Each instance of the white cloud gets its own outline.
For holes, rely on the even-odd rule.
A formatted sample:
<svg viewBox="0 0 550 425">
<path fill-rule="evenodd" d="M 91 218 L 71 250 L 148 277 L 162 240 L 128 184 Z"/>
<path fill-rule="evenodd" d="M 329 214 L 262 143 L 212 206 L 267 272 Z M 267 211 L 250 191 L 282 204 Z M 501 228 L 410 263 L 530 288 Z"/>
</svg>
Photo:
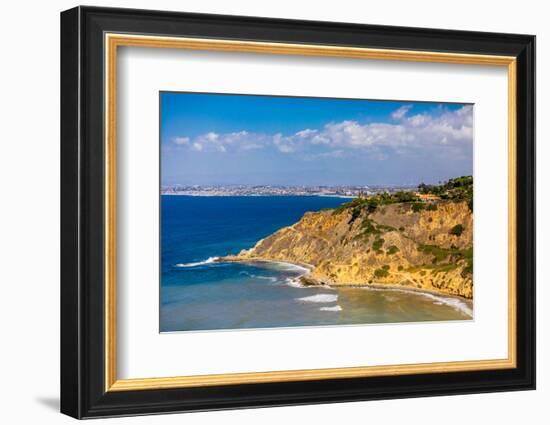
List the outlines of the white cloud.
<svg viewBox="0 0 550 425">
<path fill-rule="evenodd" d="M 307 128 L 309 129 L 302 130 L 295 133 L 296 136 L 302 138 L 306 138 L 311 136 L 315 134 L 317 134 L 318 130 Z"/>
<path fill-rule="evenodd" d="M 280 133 L 276 133 L 272 138 L 273 143 L 276 147 L 281 153 L 291 153 L 295 152 L 295 148 L 292 145 L 294 142 L 292 137 L 285 137 Z M 306 136 L 296 136 L 299 132 L 294 135 L 298 138 L 303 138 Z"/>
<path fill-rule="evenodd" d="M 412 107 L 414 105 L 403 105 L 391 114 L 392 119 L 396 120 L 400 120 L 403 119 L 408 112 Z"/>
<path fill-rule="evenodd" d="M 204 137 L 207 141 L 212 142 L 214 142 L 218 140 L 219 139 L 219 135 L 218 134 L 213 132 L 210 132 L 206 134 L 205 133 Z"/>
<path fill-rule="evenodd" d="M 468 105 L 453 111 L 445 110 L 437 115 L 421 114 L 409 117 L 405 115 L 407 111 L 403 112 L 402 107 L 395 111 L 402 119 L 396 123 L 384 123 L 378 122 L 362 124 L 356 121 L 344 121 L 325 125 L 322 130 L 315 132 L 309 139 L 310 144 L 323 144 L 328 147 L 337 148 L 368 149 L 372 147 L 417 148 L 445 144 L 454 145 L 467 143 L 471 144 L 473 136 L 473 107 Z M 296 137 L 296 135 L 286 139 L 305 141 L 303 137 Z"/>
<path fill-rule="evenodd" d="M 189 147 L 191 149 L 198 152 L 219 152 L 223 153 L 232 150 L 236 150 L 241 151 L 259 149 L 263 147 L 262 139 L 266 139 L 264 135 L 254 135 L 244 130 L 239 132 L 225 133 L 220 134 L 215 132 L 209 132 L 192 138 L 188 137 L 176 137 L 173 142 L 179 146 Z"/>
<path fill-rule="evenodd" d="M 404 105 L 394 111 L 391 115 L 394 121 L 363 123 L 352 120 L 329 123 L 318 129 L 307 128 L 286 136 L 280 133 L 272 134 L 251 133 L 246 131 L 219 134 L 212 131 L 193 138 L 181 137 L 174 139 L 175 144 L 201 152 L 238 152 L 274 148 L 284 154 L 301 153 L 310 157 L 322 155 L 326 157 L 341 157 L 345 152 L 363 150 L 375 154 L 380 154 L 380 149 L 391 149 L 398 154 L 405 155 L 419 149 L 440 147 L 458 152 L 464 151 L 464 147 L 471 146 L 473 135 L 473 108 L 470 104 L 454 110 L 439 107 L 432 113 L 425 113 L 407 116 L 412 105 Z"/>
<path fill-rule="evenodd" d="M 177 137 L 174 139 L 174 143 L 177 145 L 188 145 L 190 141 L 190 138 L 188 137 Z"/>
<path fill-rule="evenodd" d="M 414 127 L 419 127 L 425 124 L 427 121 L 429 117 L 426 115 L 416 115 L 408 119 L 409 124 L 413 126 Z"/>
<path fill-rule="evenodd" d="M 263 147 L 265 146 L 259 143 L 247 143 L 242 145 L 241 144 L 240 149 L 243 151 L 253 150 L 265 148 Z"/>
</svg>

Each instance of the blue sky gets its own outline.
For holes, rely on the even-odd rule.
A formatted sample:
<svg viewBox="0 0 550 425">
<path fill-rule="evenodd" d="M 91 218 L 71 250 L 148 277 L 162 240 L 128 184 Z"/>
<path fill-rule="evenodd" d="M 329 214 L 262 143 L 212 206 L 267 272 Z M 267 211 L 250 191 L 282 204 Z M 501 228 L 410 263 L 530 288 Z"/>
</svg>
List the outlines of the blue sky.
<svg viewBox="0 0 550 425">
<path fill-rule="evenodd" d="M 224 184 L 324 185 L 413 184 L 445 180 L 454 176 L 472 174 L 473 128 L 473 109 L 472 105 L 389 101 L 237 95 L 162 92 L 160 96 L 161 108 L 161 165 L 162 185 Z"/>
</svg>

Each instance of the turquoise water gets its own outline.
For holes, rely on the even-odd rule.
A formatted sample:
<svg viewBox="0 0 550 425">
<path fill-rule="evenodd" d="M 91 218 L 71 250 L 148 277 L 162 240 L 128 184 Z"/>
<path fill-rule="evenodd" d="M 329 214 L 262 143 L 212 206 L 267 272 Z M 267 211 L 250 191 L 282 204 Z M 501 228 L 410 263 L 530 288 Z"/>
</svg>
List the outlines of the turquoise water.
<svg viewBox="0 0 550 425">
<path fill-rule="evenodd" d="M 388 289 L 343 288 L 339 289 L 300 287 L 296 279 L 305 272 L 304 268 L 284 263 L 268 263 L 242 264 L 213 262 L 215 257 L 238 253 L 241 249 L 250 248 L 260 239 L 299 220 L 305 212 L 335 207 L 348 200 L 342 198 L 293 196 L 245 197 L 198 197 L 165 195 L 161 197 L 161 275 L 160 298 L 160 332 L 178 331 L 259 328 L 397 322 L 456 320 L 471 319 L 471 306 L 460 299 Z"/>
</svg>

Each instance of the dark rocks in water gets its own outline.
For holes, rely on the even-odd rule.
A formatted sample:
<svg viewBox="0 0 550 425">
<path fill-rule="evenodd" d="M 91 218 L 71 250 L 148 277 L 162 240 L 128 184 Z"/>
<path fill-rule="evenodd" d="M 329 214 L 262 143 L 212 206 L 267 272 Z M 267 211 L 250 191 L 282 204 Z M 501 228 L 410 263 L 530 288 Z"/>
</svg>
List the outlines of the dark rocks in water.
<svg viewBox="0 0 550 425">
<path fill-rule="evenodd" d="M 313 278 L 311 276 L 305 275 L 299 278 L 300 283 L 304 286 L 327 286 L 328 284 L 326 283 Z"/>
</svg>

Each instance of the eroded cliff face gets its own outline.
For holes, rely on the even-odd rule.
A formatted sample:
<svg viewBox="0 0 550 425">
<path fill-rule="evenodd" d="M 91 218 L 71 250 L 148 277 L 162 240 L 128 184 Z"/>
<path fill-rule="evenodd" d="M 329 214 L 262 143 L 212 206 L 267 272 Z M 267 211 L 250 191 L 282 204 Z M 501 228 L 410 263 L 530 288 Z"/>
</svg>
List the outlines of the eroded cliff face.
<svg viewBox="0 0 550 425">
<path fill-rule="evenodd" d="M 291 226 L 283 228 L 257 243 L 253 248 L 243 251 L 236 256 L 225 257 L 224 260 L 235 261 L 270 260 L 303 263 L 313 266 L 311 272 L 302 278 L 305 284 L 350 285 L 394 285 L 441 292 L 471 298 L 473 294 L 472 269 L 472 214 L 465 202 L 440 202 L 415 213 L 409 204 L 395 204 L 378 207 L 375 212 L 369 213 L 364 209 L 358 216 L 349 209 L 323 211 L 305 214 L 300 221 Z"/>
</svg>

